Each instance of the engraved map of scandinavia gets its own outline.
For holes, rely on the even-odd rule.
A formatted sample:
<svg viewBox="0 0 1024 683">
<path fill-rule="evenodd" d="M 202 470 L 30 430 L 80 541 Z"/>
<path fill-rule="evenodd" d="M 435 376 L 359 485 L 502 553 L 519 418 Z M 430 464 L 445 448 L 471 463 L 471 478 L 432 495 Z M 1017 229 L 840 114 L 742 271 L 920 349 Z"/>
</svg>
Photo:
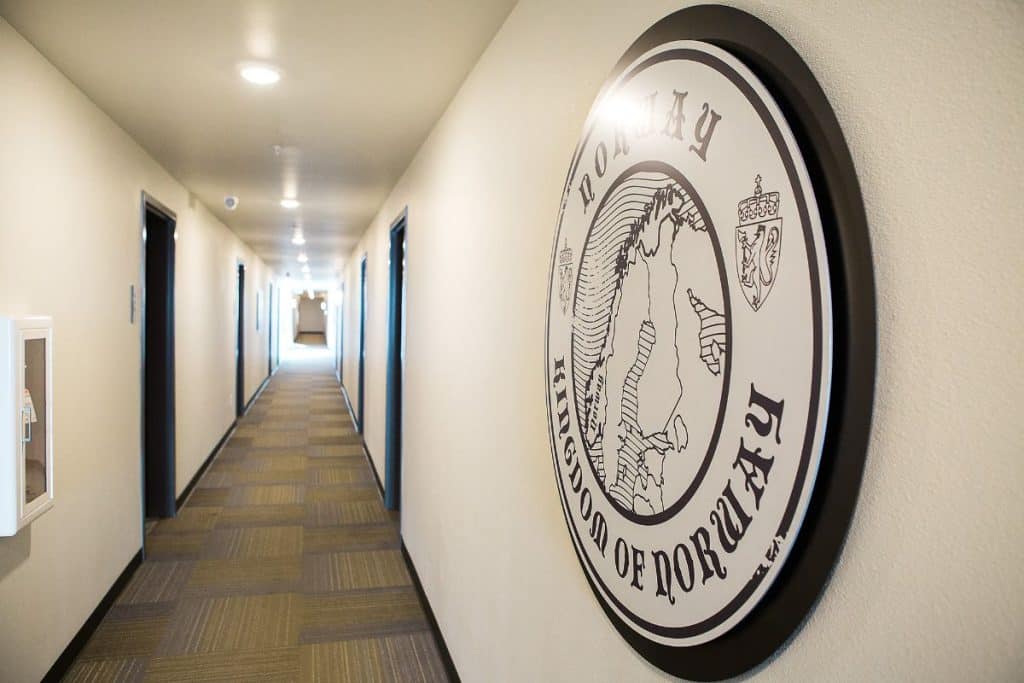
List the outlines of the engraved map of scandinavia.
<svg viewBox="0 0 1024 683">
<path fill-rule="evenodd" d="M 617 506 L 640 517 L 656 515 L 671 507 L 688 487 L 712 440 L 708 426 L 689 418 L 689 404 L 701 397 L 721 396 L 728 341 L 722 274 L 707 264 L 716 264 L 717 237 L 708 230 L 709 219 L 695 194 L 673 168 L 628 171 L 605 197 L 594 218 L 580 262 L 572 336 L 573 386 L 588 457 L 604 489 Z"/>
</svg>

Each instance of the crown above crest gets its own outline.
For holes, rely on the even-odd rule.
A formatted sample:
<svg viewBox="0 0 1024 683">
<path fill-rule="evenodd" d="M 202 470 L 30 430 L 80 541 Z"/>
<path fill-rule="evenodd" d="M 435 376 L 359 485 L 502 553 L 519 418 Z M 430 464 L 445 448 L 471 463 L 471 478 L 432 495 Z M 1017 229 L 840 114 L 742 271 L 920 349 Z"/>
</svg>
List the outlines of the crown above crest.
<svg viewBox="0 0 1024 683">
<path fill-rule="evenodd" d="M 754 194 L 738 203 L 738 216 L 741 223 L 745 223 L 758 220 L 775 218 L 778 214 L 780 199 L 780 192 L 773 192 L 763 193 L 761 185 L 761 176 L 757 175 L 755 179 L 755 187 Z"/>
<path fill-rule="evenodd" d="M 564 247 L 559 253 L 559 264 L 562 265 L 570 264 L 572 262 L 573 254 L 572 249 L 567 245 L 567 238 L 564 243 Z"/>
</svg>

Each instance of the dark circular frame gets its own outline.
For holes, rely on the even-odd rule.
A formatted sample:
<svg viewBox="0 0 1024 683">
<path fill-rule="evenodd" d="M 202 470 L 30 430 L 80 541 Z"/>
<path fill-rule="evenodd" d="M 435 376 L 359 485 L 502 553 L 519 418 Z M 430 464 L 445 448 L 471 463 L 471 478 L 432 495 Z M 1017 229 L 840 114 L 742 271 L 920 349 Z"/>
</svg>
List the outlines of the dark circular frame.
<svg viewBox="0 0 1024 683">
<path fill-rule="evenodd" d="M 668 673 L 694 680 L 719 680 L 739 675 L 764 663 L 796 634 L 822 593 L 840 553 L 853 516 L 863 474 L 872 413 L 877 349 L 874 276 L 867 220 L 854 165 L 834 111 L 810 69 L 784 37 L 755 16 L 728 6 L 701 5 L 674 12 L 651 26 L 627 50 L 605 82 L 605 90 L 643 53 L 667 42 L 693 39 L 717 46 L 740 60 L 760 79 L 780 107 L 794 135 L 811 178 L 822 223 L 830 275 L 833 316 L 833 352 L 832 385 L 822 457 L 806 515 L 786 563 L 755 609 L 731 630 L 711 642 L 689 647 L 668 646 L 648 639 L 636 632 L 607 606 L 588 575 L 587 579 L 605 612 L 621 635 L 647 660 Z"/>
</svg>

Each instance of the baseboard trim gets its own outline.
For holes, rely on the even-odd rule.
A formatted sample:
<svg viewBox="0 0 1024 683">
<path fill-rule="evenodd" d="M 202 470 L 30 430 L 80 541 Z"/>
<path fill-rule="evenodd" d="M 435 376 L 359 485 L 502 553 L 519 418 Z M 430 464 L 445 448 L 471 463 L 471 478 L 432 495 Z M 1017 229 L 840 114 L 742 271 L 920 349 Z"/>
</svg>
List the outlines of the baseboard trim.
<svg viewBox="0 0 1024 683">
<path fill-rule="evenodd" d="M 426 595 L 414 564 L 403 540 L 400 545 L 402 555 L 409 571 L 413 583 L 435 639 L 441 659 L 449 679 L 454 683 L 462 683 L 429 601 Z"/>
<path fill-rule="evenodd" d="M 381 496 L 383 502 L 385 491 L 382 480 L 377 472 L 373 459 L 364 440 L 362 443 L 362 449 L 367 460 L 369 466 L 373 474 Z"/>
<path fill-rule="evenodd" d="M 97 628 L 142 561 L 143 552 L 141 548 L 132 558 L 79 630 L 42 679 L 43 683 L 57 683 L 69 671 L 75 660 Z"/>
<path fill-rule="evenodd" d="M 208 456 L 200 466 L 180 495 L 176 498 L 176 511 L 180 511 L 195 487 L 206 471 L 232 435 L 237 426 L 237 421 L 233 421 L 228 429 L 222 436 Z"/>
<path fill-rule="evenodd" d="M 360 444 L 371 471 L 373 474 L 383 501 L 385 493 L 384 487 L 376 468 L 371 454 L 366 444 L 365 439 L 360 438 Z M 357 421 L 356 420 L 346 388 L 343 384 L 340 384 L 340 389 L 353 422 Z"/>
<path fill-rule="evenodd" d="M 176 510 L 180 510 L 196 485 L 213 461 L 216 456 L 227 442 L 236 428 L 238 423 L 236 418 L 231 424 L 199 468 L 181 494 L 176 500 Z M 275 373 L 276 369 L 263 380 L 260 386 L 244 408 L 242 416 L 248 413 L 249 409 L 260 396 Z"/>
<path fill-rule="evenodd" d="M 242 415 L 243 416 L 248 412 L 251 407 L 260 396 L 268 384 L 274 373 L 271 373 L 266 376 L 257 390 L 249 400 L 244 407 Z"/>
<path fill-rule="evenodd" d="M 354 424 L 356 421 L 356 419 L 347 390 L 347 389 L 343 383 L 339 382 L 339 387 L 346 404 L 346 405 Z"/>
<path fill-rule="evenodd" d="M 236 418 L 231 424 L 199 468 L 181 494 L 176 500 L 176 510 L 180 510 L 196 485 L 231 436 L 238 424 Z M 271 373 L 265 378 L 256 392 L 246 405 L 243 412 L 243 416 L 247 413 L 252 405 L 260 396 L 275 373 Z"/>
<path fill-rule="evenodd" d="M 400 540 L 400 549 L 419 599 L 422 606 L 435 639 L 441 659 L 449 679 L 453 683 L 462 683 L 429 601 L 424 590 L 417 571 L 403 540 Z M 364 439 L 360 438 L 360 443 L 383 500 L 384 494 L 384 487 Z M 339 382 L 340 389 L 354 423 L 356 419 L 346 387 Z"/>
<path fill-rule="evenodd" d="M 362 428 L 359 420 L 356 415 L 351 402 L 347 389 L 343 383 L 339 382 L 340 389 L 353 422 L 356 427 L 358 433 L 362 434 Z"/>
</svg>

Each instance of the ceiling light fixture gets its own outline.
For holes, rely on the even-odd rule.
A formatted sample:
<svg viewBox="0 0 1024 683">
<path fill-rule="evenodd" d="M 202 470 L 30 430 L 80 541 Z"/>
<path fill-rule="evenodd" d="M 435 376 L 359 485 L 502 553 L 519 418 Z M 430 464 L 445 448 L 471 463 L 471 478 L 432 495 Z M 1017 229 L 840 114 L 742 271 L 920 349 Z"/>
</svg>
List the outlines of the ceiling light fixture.
<svg viewBox="0 0 1024 683">
<path fill-rule="evenodd" d="M 308 274 L 312 271 L 311 270 L 308 264 L 304 264 L 301 270 L 304 274 Z"/>
<path fill-rule="evenodd" d="M 271 66 L 260 64 L 246 64 L 241 67 L 240 72 L 242 77 L 247 81 L 253 84 L 263 86 L 276 84 L 282 76 L 279 70 Z"/>
<path fill-rule="evenodd" d="M 308 258 L 306 254 L 304 252 L 300 252 L 300 253 L 297 258 L 298 262 L 302 263 L 306 263 L 308 262 Z"/>
<path fill-rule="evenodd" d="M 292 240 L 291 241 L 293 245 L 301 246 L 306 243 L 302 230 L 299 228 L 295 228 Z"/>
<path fill-rule="evenodd" d="M 285 198 L 280 201 L 281 206 L 286 209 L 294 209 L 300 207 L 300 202 L 293 198 Z"/>
</svg>

